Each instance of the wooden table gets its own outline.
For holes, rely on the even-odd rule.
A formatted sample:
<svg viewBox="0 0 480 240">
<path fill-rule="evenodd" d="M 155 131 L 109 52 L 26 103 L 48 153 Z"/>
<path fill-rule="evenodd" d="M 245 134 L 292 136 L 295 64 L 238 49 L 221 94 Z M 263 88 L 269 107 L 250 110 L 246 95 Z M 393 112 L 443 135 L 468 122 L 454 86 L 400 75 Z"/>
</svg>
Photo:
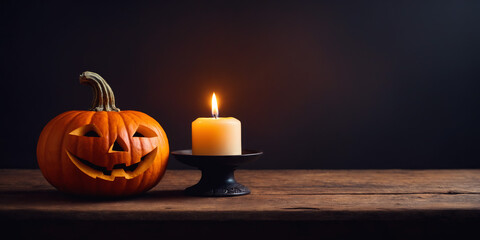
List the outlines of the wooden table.
<svg viewBox="0 0 480 240">
<path fill-rule="evenodd" d="M 45 181 L 39 170 L 24 170 L 2 169 L 0 173 L 0 217 L 2 232 L 14 232 L 18 238 L 36 236 L 64 239 L 66 234 L 73 239 L 147 237 L 190 238 L 204 235 L 210 238 L 227 239 L 263 238 L 268 239 L 316 239 L 361 237 L 376 238 L 389 238 L 460 237 L 475 233 L 480 226 L 480 170 L 237 170 L 236 175 L 237 180 L 251 189 L 251 195 L 226 198 L 209 198 L 185 196 L 182 190 L 198 181 L 201 172 L 194 170 L 168 170 L 164 178 L 156 187 L 145 194 L 132 198 L 113 200 L 98 200 L 75 197 L 58 192 Z"/>
</svg>

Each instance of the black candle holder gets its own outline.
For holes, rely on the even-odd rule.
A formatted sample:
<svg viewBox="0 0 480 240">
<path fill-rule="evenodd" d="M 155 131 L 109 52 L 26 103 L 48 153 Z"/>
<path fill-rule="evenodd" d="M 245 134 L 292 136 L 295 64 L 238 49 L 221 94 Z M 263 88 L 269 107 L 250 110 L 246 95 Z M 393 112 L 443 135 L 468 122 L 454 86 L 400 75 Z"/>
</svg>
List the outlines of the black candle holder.
<svg viewBox="0 0 480 240">
<path fill-rule="evenodd" d="M 245 186 L 237 182 L 234 177 L 234 172 L 239 165 L 254 161 L 264 153 L 260 151 L 248 150 L 243 150 L 241 155 L 223 155 L 219 156 L 211 155 L 193 155 L 191 149 L 187 150 L 180 150 L 172 152 L 172 155 L 179 161 L 183 163 L 197 168 L 201 170 L 202 174 L 201 178 L 198 183 L 185 189 L 185 193 L 189 195 L 212 197 L 218 197 L 237 196 L 249 194 L 250 190 Z"/>
</svg>

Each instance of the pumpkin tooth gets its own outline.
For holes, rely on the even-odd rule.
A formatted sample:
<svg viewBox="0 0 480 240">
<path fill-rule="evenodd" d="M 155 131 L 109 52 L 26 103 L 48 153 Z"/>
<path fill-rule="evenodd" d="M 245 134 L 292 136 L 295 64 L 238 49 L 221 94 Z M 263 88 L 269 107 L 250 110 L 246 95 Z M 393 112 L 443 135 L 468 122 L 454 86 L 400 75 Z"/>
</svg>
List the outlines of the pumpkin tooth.
<svg viewBox="0 0 480 240">
<path fill-rule="evenodd" d="M 126 171 L 125 173 L 124 169 L 114 169 L 112 172 L 112 176 L 115 177 L 124 177 L 125 179 L 126 175 Z"/>
</svg>

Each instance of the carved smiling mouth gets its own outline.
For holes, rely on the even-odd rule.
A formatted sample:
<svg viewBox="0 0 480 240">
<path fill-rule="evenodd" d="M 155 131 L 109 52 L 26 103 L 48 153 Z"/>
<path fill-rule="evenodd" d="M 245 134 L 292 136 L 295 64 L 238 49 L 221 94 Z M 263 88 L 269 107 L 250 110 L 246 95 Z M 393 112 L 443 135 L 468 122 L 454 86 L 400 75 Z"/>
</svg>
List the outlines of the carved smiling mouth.
<svg viewBox="0 0 480 240">
<path fill-rule="evenodd" d="M 109 181 L 113 181 L 117 177 L 122 177 L 126 179 L 131 179 L 140 175 L 148 169 L 152 164 L 156 156 L 158 149 L 158 147 L 153 150 L 142 157 L 140 161 L 134 164 L 127 166 L 124 164 L 115 164 L 111 170 L 105 167 L 96 165 L 84 159 L 82 159 L 74 155 L 67 150 L 66 152 L 71 161 L 75 164 L 77 168 L 89 176 L 93 178 L 98 178 Z"/>
</svg>

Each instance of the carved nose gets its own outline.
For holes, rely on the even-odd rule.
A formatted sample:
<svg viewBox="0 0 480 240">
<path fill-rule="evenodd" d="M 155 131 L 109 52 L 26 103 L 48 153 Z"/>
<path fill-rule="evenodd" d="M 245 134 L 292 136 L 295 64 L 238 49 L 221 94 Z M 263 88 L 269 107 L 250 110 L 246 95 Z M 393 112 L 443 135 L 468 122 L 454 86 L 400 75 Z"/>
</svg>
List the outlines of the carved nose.
<svg viewBox="0 0 480 240">
<path fill-rule="evenodd" d="M 111 151 L 126 151 L 119 142 L 117 138 L 113 144 L 112 149 L 111 147 Z"/>
</svg>

